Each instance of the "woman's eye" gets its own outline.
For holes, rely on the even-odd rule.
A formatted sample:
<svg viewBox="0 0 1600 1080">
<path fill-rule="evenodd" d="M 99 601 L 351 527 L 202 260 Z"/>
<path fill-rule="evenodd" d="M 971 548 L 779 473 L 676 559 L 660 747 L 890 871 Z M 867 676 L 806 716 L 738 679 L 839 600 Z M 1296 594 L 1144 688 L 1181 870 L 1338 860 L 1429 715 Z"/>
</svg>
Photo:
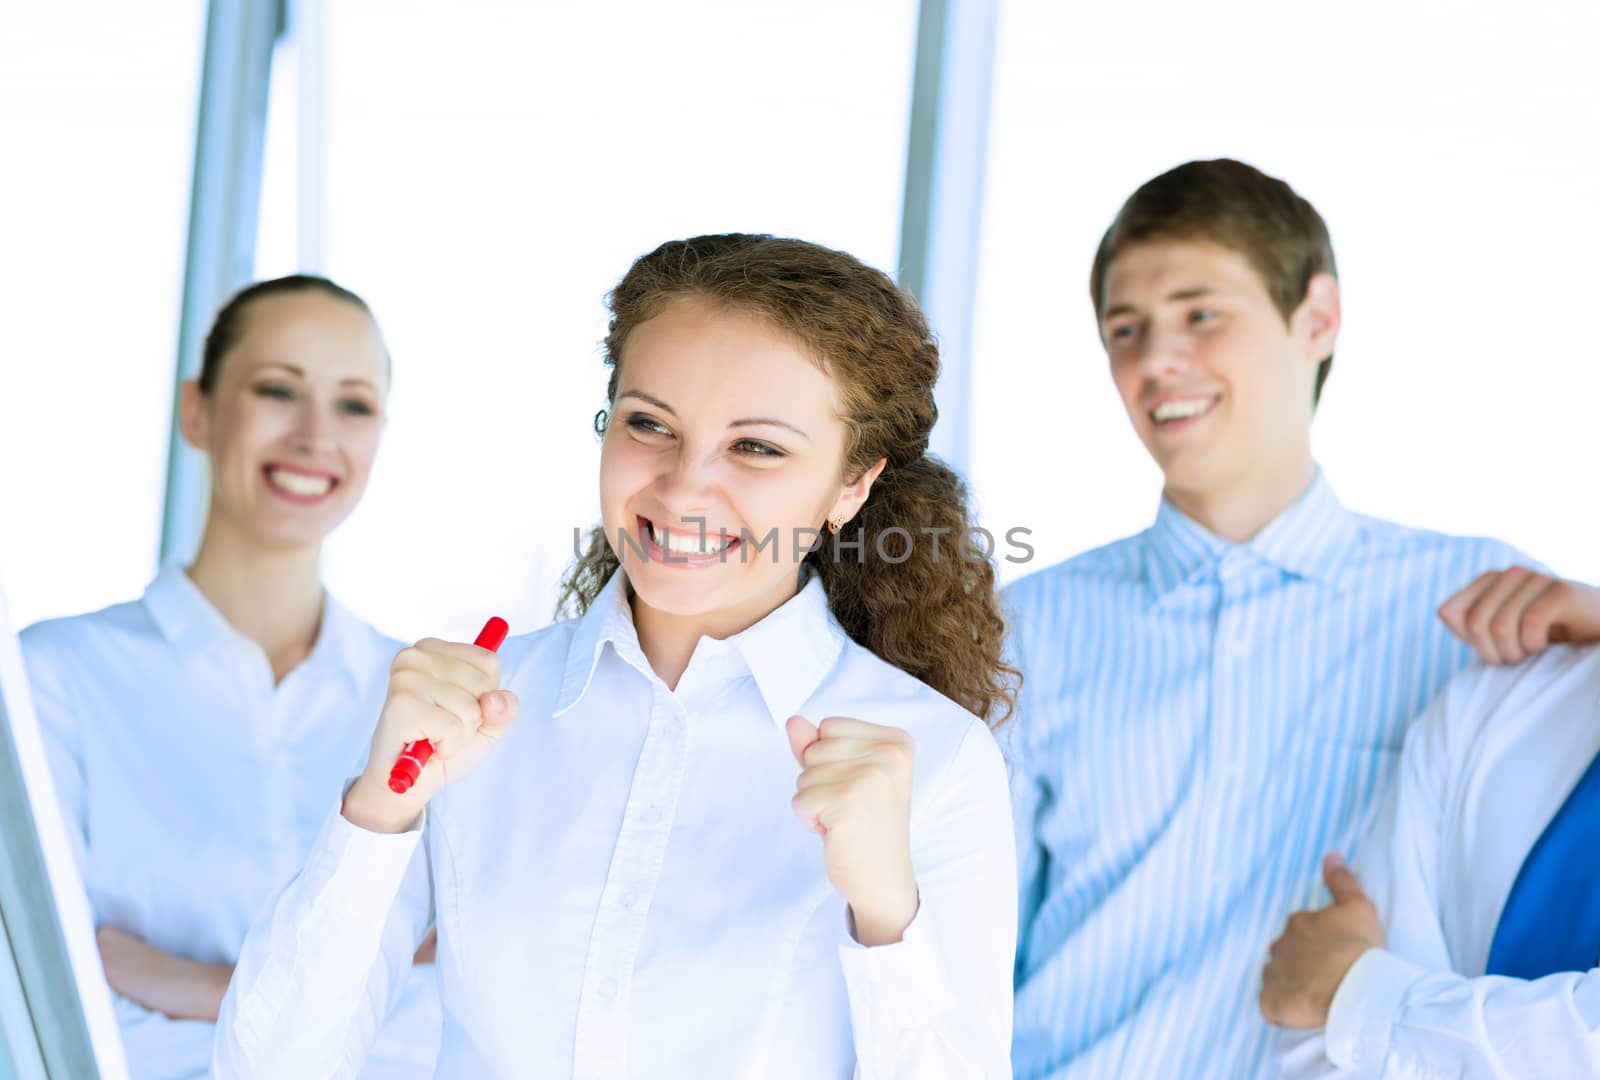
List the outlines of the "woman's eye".
<svg viewBox="0 0 1600 1080">
<path fill-rule="evenodd" d="M 1108 339 L 1112 341 L 1124 341 L 1131 340 L 1135 334 L 1137 329 L 1133 324 L 1124 324 L 1111 328 L 1108 334 Z"/>
<path fill-rule="evenodd" d="M 775 457 L 780 458 L 786 456 L 785 452 L 769 444 L 757 440 L 745 439 L 733 443 L 733 448 L 740 453 L 754 456 Z"/>
<path fill-rule="evenodd" d="M 1214 310 L 1208 309 L 1202 309 L 1190 313 L 1190 320 L 1191 324 L 1200 324 L 1214 321 L 1217 314 Z"/>
<path fill-rule="evenodd" d="M 366 401 L 358 399 L 350 399 L 340 403 L 340 410 L 349 415 L 366 417 L 374 415 L 375 409 Z"/>
<path fill-rule="evenodd" d="M 294 396 L 292 390 L 285 386 L 277 384 L 263 384 L 256 387 L 255 393 L 260 396 L 277 400 L 292 400 Z"/>
<path fill-rule="evenodd" d="M 632 430 L 651 435 L 668 435 L 672 434 L 664 425 L 650 417 L 636 414 L 627 419 L 627 426 Z"/>
</svg>

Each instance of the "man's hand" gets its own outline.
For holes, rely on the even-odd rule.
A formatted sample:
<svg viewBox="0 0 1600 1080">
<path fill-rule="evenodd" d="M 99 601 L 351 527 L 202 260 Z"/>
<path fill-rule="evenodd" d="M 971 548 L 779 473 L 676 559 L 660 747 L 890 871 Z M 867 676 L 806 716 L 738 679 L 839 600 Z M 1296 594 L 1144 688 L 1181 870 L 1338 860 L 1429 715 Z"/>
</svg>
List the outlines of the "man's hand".
<svg viewBox="0 0 1600 1080">
<path fill-rule="evenodd" d="M 1329 854 L 1323 862 L 1324 879 L 1333 897 L 1332 905 L 1318 912 L 1303 911 L 1291 915 L 1283 935 L 1270 947 L 1271 960 L 1264 971 L 1259 1009 L 1269 1022 L 1286 1027 L 1311 1029 L 1325 1026 L 1334 995 L 1351 967 L 1367 949 L 1384 947 L 1385 939 L 1375 908 L 1339 854 Z"/>
<path fill-rule="evenodd" d="M 1594 643 L 1600 640 L 1600 589 L 1561 579 L 1523 567 L 1513 568 L 1485 573 L 1453 596 L 1439 610 L 1439 616 L 1454 634 L 1473 647 L 1484 662 L 1491 664 L 1516 663 L 1556 642 Z"/>
<path fill-rule="evenodd" d="M 827 717 L 817 726 L 796 715 L 786 722 L 793 754 L 803 767 L 791 805 L 799 818 L 823 837 L 824 857 L 830 881 L 849 906 L 859 943 L 870 946 L 897 942 L 918 911 L 919 897 L 909 849 L 909 810 L 915 746 L 904 730 L 844 717 Z"/>
</svg>

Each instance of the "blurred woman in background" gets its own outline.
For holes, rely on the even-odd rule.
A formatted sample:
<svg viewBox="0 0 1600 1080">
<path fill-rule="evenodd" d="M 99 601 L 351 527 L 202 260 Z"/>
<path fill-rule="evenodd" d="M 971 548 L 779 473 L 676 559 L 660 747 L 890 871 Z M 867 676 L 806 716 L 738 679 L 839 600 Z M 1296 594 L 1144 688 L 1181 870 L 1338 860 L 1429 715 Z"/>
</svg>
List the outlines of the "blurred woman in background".
<svg viewBox="0 0 1600 1080">
<path fill-rule="evenodd" d="M 140 599 L 90 614 L 42 622 L 24 631 L 22 640 L 54 780 L 94 913 L 100 949 L 134 1076 L 161 1080 L 207 1076 L 218 1009 L 250 922 L 297 871 L 344 781 L 361 770 L 370 736 L 369 716 L 382 703 L 389 663 L 398 645 L 355 617 L 325 592 L 318 571 L 323 540 L 359 503 L 378 449 L 389 381 L 389 360 L 379 328 L 362 298 L 324 278 L 300 275 L 254 284 L 226 302 L 208 333 L 200 376 L 182 387 L 181 435 L 210 459 L 211 494 L 204 535 L 192 565 L 164 567 Z M 381 1010 L 395 1021 L 377 1041 L 367 1077 L 432 1076 L 440 1022 L 432 965 L 408 965 Z"/>
</svg>

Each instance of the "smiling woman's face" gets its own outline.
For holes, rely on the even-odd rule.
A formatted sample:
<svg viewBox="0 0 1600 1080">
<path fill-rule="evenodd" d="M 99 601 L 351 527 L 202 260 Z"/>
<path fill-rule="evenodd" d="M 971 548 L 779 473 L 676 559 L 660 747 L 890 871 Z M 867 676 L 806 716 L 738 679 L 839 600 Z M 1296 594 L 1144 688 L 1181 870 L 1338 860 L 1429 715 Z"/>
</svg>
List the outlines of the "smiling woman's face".
<svg viewBox="0 0 1600 1080">
<path fill-rule="evenodd" d="M 313 290 L 257 298 L 243 311 L 241 338 L 227 353 L 212 391 L 203 393 L 193 381 L 184 388 L 183 434 L 192 445 L 206 452 L 211 460 L 212 517 L 253 543 L 273 548 L 317 544 L 354 508 L 364 490 L 378 446 L 387 381 L 386 351 L 372 317 L 355 305 Z"/>
<path fill-rule="evenodd" d="M 853 514 L 866 494 L 842 479 L 846 427 L 839 417 L 835 386 L 802 344 L 758 317 L 699 298 L 684 298 L 629 333 L 620 359 L 617 392 L 602 445 L 600 488 L 603 527 L 639 600 L 660 612 L 685 616 L 714 614 L 745 626 L 791 597 L 805 546 L 826 518 Z"/>
</svg>

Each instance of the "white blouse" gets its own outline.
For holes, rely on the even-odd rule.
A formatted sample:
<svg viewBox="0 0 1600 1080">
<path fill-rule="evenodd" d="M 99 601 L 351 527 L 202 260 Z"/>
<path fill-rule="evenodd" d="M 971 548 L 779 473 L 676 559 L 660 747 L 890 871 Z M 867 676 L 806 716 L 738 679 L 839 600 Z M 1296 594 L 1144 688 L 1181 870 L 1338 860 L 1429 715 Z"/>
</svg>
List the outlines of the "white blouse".
<svg viewBox="0 0 1600 1080">
<path fill-rule="evenodd" d="M 1484 974 L 1505 903 L 1532 848 L 1600 750 L 1600 646 L 1556 645 L 1514 666 L 1474 666 L 1459 674 L 1408 731 L 1398 779 L 1353 866 L 1385 924 L 1387 947 L 1368 950 L 1353 965 L 1334 995 L 1326 1030 L 1284 1038 L 1283 1075 L 1511 1080 L 1600 1076 L 1600 960 L 1589 970 L 1556 973 L 1532 981 Z"/>
<path fill-rule="evenodd" d="M 1005 767 L 991 732 L 969 712 L 850 641 L 829 612 L 818 580 L 753 627 L 725 640 L 701 638 L 675 691 L 658 679 L 641 651 L 620 572 L 583 616 L 510 641 L 502 648 L 504 683 L 521 697 L 521 714 L 493 754 L 467 779 L 440 792 L 414 830 L 395 836 L 365 831 L 333 811 L 303 871 L 251 931 L 222 1012 L 214 1063 L 218 1077 L 349 1076 L 364 1058 L 378 1009 L 425 927 L 437 913 L 444 1030 L 438 1076 L 842 1079 L 1008 1077 L 1017 874 Z M 910 835 L 922 906 L 900 943 L 864 949 L 848 934 L 846 905 L 826 878 L 821 840 L 796 819 L 790 805 L 798 770 L 783 725 L 796 712 L 815 721 L 836 714 L 903 728 L 916 740 Z M 431 881 L 407 880 L 406 867 L 419 843 L 426 849 Z"/>
<path fill-rule="evenodd" d="M 264 651 L 229 625 L 180 568 L 163 569 L 141 599 L 89 614 L 35 624 L 20 635 L 55 786 L 97 925 L 113 925 L 171 953 L 207 964 L 233 964 L 252 921 L 300 868 L 346 778 L 363 765 L 393 654 L 400 648 L 327 598 L 319 637 L 309 657 L 276 686 Z M 215 1025 L 198 1020 L 173 1020 L 119 996 L 114 1000 L 133 1076 L 167 1080 L 208 1075 Z M 440 1025 L 433 965 L 409 967 L 401 967 L 395 1016 L 377 1044 L 365 1077 L 413 1078 L 432 1075 Z M 412 872 L 426 880 L 420 858 Z"/>
</svg>

